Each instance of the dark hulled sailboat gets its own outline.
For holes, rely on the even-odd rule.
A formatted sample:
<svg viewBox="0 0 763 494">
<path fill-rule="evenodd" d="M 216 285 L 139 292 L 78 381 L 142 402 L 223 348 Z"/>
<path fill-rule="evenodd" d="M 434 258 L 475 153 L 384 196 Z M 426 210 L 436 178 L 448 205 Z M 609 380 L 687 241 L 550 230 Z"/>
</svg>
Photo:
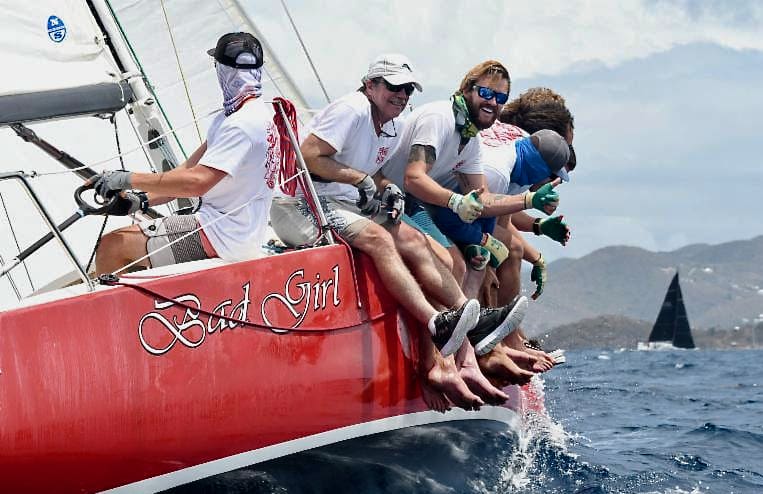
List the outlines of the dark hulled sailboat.
<svg viewBox="0 0 763 494">
<path fill-rule="evenodd" d="M 650 347 L 671 345 L 673 347 L 691 349 L 696 347 L 691 335 L 690 328 L 680 286 L 678 273 L 676 273 L 671 282 L 656 321 L 649 336 L 648 342 Z"/>
</svg>

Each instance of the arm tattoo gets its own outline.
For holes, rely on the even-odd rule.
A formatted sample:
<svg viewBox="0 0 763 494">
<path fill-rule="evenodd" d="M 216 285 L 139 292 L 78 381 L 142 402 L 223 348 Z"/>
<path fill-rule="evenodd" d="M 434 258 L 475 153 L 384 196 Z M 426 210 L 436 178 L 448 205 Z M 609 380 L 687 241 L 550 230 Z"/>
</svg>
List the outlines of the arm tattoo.
<svg viewBox="0 0 763 494">
<path fill-rule="evenodd" d="M 465 174 L 458 172 L 453 172 L 457 180 L 460 190 L 465 194 L 471 190 L 469 182 Z"/>
<path fill-rule="evenodd" d="M 436 159 L 436 152 L 433 146 L 416 144 L 411 146 L 411 150 L 409 156 L 408 163 L 416 161 L 424 161 L 427 165 L 428 171 L 432 167 Z"/>
<path fill-rule="evenodd" d="M 491 206 L 511 196 L 503 194 L 488 193 L 490 194 L 485 194 L 482 198 L 483 204 L 486 206 Z"/>
</svg>

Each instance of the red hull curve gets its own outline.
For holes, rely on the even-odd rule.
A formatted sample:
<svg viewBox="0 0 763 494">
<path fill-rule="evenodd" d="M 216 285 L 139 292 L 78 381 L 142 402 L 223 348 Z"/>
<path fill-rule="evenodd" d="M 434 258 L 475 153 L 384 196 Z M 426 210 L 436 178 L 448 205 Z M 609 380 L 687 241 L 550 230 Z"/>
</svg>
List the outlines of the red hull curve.
<svg viewBox="0 0 763 494">
<path fill-rule="evenodd" d="M 140 285 L 190 307 L 169 306 L 165 300 L 122 286 L 0 313 L 0 477 L 4 492 L 92 492 L 118 487 L 211 461 L 348 426 L 425 410 L 415 378 L 410 348 L 404 348 L 399 335 L 407 332 L 402 314 L 380 282 L 368 258 L 356 256 L 357 292 L 350 258 L 344 246 L 329 246 L 144 281 Z M 297 329 L 289 332 L 237 324 L 193 310 L 197 308 L 258 324 Z"/>
</svg>

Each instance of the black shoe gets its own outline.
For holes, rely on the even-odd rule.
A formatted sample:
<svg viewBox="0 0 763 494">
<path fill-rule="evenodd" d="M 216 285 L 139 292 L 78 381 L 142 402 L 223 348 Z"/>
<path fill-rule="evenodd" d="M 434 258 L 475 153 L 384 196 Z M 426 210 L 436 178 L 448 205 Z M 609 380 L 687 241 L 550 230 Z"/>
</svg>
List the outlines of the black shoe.
<svg viewBox="0 0 763 494">
<path fill-rule="evenodd" d="M 458 309 L 454 309 L 442 312 L 437 315 L 434 322 L 435 328 L 435 333 L 432 337 L 433 342 L 443 356 L 446 357 L 456 352 L 461 346 L 467 334 L 477 323 L 480 312 L 480 306 L 477 300 L 471 299 L 466 302 Z"/>
<path fill-rule="evenodd" d="M 468 334 L 469 341 L 474 347 L 476 355 L 480 356 L 489 352 L 507 335 L 518 327 L 525 315 L 528 305 L 528 301 L 526 297 L 522 296 L 516 298 L 509 304 L 503 307 L 495 308 L 485 308 L 481 309 L 479 319 L 475 327 Z"/>
</svg>

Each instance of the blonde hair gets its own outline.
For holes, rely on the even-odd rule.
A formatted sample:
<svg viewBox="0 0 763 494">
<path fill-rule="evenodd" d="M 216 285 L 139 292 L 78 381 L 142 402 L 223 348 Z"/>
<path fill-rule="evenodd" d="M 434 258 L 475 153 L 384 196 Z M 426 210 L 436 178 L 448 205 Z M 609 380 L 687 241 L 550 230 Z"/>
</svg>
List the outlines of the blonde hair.
<svg viewBox="0 0 763 494">
<path fill-rule="evenodd" d="M 499 62 L 494 60 L 488 60 L 477 65 L 468 71 L 461 82 L 458 91 L 462 94 L 470 90 L 475 83 L 484 76 L 494 76 L 506 79 L 509 83 L 509 89 L 510 91 L 511 81 L 509 73 L 505 66 Z"/>
</svg>

